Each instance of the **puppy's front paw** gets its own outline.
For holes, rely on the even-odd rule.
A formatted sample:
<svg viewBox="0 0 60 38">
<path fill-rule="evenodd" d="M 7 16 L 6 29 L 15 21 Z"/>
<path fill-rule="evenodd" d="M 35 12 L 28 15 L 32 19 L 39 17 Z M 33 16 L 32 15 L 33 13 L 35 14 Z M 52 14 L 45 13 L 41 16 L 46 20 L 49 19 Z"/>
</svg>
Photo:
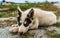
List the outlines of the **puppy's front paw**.
<svg viewBox="0 0 60 38">
<path fill-rule="evenodd" d="M 9 30 L 9 32 L 14 33 L 18 32 L 18 26 L 14 24 L 14 25 L 11 26 Z"/>
</svg>

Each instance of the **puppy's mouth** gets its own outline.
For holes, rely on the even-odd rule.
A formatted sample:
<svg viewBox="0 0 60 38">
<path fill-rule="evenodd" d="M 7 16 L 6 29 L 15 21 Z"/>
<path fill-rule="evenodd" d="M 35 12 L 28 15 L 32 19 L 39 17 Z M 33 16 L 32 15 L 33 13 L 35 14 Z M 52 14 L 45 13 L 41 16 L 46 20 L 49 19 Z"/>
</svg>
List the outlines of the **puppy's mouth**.
<svg viewBox="0 0 60 38">
<path fill-rule="evenodd" d="M 18 32 L 19 35 L 23 35 L 24 33 L 23 32 L 21 33 Z"/>
</svg>

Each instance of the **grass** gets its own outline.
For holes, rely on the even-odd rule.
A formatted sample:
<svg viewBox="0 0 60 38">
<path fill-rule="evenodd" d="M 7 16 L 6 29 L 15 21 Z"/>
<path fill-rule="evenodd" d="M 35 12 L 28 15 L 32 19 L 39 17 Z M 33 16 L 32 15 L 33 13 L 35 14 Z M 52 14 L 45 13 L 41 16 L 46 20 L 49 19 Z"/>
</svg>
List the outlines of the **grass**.
<svg viewBox="0 0 60 38">
<path fill-rule="evenodd" d="M 60 27 L 60 23 L 58 21 L 55 25 L 54 23 L 54 26 L 59 27 Z"/>
<path fill-rule="evenodd" d="M 56 38 L 60 38 L 60 34 L 55 31 L 57 30 L 51 30 L 53 31 L 46 30 L 47 32 L 46 33 L 49 37 Z M 58 21 L 55 25 L 54 23 L 54 26 L 59 27 L 60 27 L 60 23 Z"/>
<path fill-rule="evenodd" d="M 47 32 L 47 35 L 54 38 L 60 38 L 60 34 L 56 33 L 53 32 L 55 31 L 51 32 Z"/>
<path fill-rule="evenodd" d="M 60 9 L 59 9 L 56 7 L 51 3 L 47 2 L 42 2 L 44 3 L 28 3 L 24 4 L 26 3 L 20 4 L 19 5 L 20 7 L 23 11 L 32 7 L 40 8 L 41 9 L 49 11 L 53 11 L 57 13 L 56 14 L 59 18 L 60 14 Z M 9 13 L 8 11 L 6 12 L 0 12 L 0 17 L 9 17 L 13 16 L 13 17 L 17 16 L 17 5 L 15 4 L 10 4 L 12 5 L 8 5 L 0 6 L 0 8 L 9 8 Z M 10 12 L 11 10 L 12 12 Z M 12 10 L 13 10 L 14 11 L 12 11 Z M 15 13 L 15 11 L 16 11 L 16 12 Z"/>
<path fill-rule="evenodd" d="M 60 38 L 60 34 L 56 34 L 55 33 L 54 38 Z"/>
<path fill-rule="evenodd" d="M 0 15 L 1 18 L 3 16 L 1 12 Z"/>
<path fill-rule="evenodd" d="M 46 33 L 47 35 L 52 36 L 55 34 L 53 33 L 57 31 L 54 30 L 50 31 L 46 30 L 47 32 Z"/>
<path fill-rule="evenodd" d="M 18 14 L 14 11 L 15 12 L 0 12 L 0 17 L 3 18 L 12 17 L 16 17 L 17 15 Z"/>
<path fill-rule="evenodd" d="M 46 34 L 51 37 L 54 38 L 60 38 L 60 34 L 54 32 L 57 32 L 54 30 L 51 31 L 47 31 Z"/>
<path fill-rule="evenodd" d="M 29 38 L 34 36 L 34 34 L 31 34 L 28 32 L 24 34 L 20 37 L 23 38 Z"/>
</svg>

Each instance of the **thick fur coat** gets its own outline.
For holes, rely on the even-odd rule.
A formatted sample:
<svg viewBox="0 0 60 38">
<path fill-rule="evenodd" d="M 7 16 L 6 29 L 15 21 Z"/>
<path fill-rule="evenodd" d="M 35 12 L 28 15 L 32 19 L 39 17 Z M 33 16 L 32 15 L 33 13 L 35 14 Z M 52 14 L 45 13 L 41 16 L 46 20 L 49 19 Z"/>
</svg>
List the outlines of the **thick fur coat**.
<svg viewBox="0 0 60 38">
<path fill-rule="evenodd" d="M 54 12 L 49 11 L 45 11 L 38 8 L 32 8 L 28 9 L 25 11 L 21 11 L 21 10 L 18 6 L 18 16 L 19 14 L 17 21 L 18 19 L 19 31 L 20 32 L 25 32 L 29 30 L 27 29 L 31 29 L 38 28 L 39 25 L 42 26 L 44 25 L 47 26 L 55 24 L 57 19 L 56 14 L 55 16 Z M 27 20 L 26 21 L 26 19 L 27 19 Z"/>
</svg>

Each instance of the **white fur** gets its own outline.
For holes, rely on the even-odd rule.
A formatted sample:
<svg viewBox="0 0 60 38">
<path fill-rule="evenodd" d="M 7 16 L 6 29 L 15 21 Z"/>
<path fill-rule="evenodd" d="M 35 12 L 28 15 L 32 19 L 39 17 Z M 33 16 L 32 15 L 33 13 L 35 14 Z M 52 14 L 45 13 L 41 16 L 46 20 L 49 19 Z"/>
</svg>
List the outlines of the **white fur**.
<svg viewBox="0 0 60 38">
<path fill-rule="evenodd" d="M 33 18 L 35 19 L 32 21 L 36 23 L 33 24 L 32 22 L 28 27 L 31 29 L 38 28 L 39 23 L 41 25 L 54 25 L 52 24 L 56 23 L 57 18 L 55 14 L 54 13 L 54 12 L 49 11 L 45 11 L 38 8 L 33 8 L 34 12 L 34 14 Z M 32 8 L 31 8 L 27 10 L 22 13 L 21 20 L 22 18 L 21 22 L 23 23 L 27 15 Z M 22 29 L 21 27 L 19 30 Z M 26 30 L 25 27 L 24 29 Z"/>
<path fill-rule="evenodd" d="M 23 33 L 27 32 L 28 28 L 27 28 L 22 24 L 19 28 L 18 32 L 25 32 Z"/>
<path fill-rule="evenodd" d="M 18 32 L 18 24 L 14 24 L 10 27 L 9 31 L 13 33 Z"/>
</svg>

